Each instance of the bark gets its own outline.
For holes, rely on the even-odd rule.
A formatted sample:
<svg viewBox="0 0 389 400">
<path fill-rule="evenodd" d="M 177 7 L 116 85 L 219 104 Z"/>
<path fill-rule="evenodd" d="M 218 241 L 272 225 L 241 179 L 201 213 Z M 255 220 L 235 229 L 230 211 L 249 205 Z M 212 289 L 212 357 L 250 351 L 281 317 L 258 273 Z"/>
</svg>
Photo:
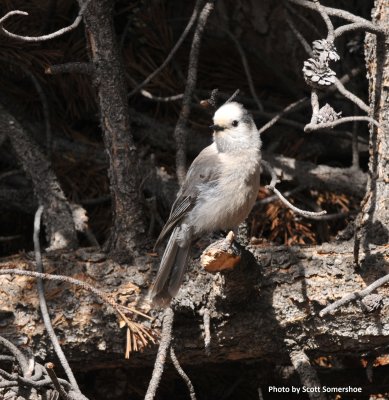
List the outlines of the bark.
<svg viewBox="0 0 389 400">
<path fill-rule="evenodd" d="M 20 123 L 7 111 L 0 104 L 0 130 L 8 135 L 11 144 L 25 172 L 31 179 L 35 195 L 38 199 L 38 203 L 44 206 L 45 212 L 44 221 L 46 228 L 47 238 L 50 244 L 50 249 L 69 248 L 73 248 L 77 246 L 77 238 L 71 210 L 69 204 L 53 171 L 48 160 L 38 146 L 34 143 Z M 26 211 L 28 208 L 31 202 L 26 202 Z"/>
<path fill-rule="evenodd" d="M 120 259 L 130 259 L 145 247 L 146 242 L 142 200 L 139 184 L 138 153 L 131 134 L 124 72 L 116 40 L 112 17 L 113 5 L 109 0 L 97 1 L 91 1 L 85 10 L 84 19 L 91 60 L 95 66 L 94 82 L 97 92 L 104 141 L 109 160 L 109 175 L 111 188 L 113 221 L 111 236 L 107 246 L 112 255 Z"/>
<path fill-rule="evenodd" d="M 318 313 L 324 306 L 350 292 L 358 290 L 389 271 L 387 246 L 380 246 L 363 256 L 360 270 L 355 272 L 352 243 L 312 247 L 274 247 L 270 248 L 250 247 L 242 252 L 242 263 L 231 272 L 212 275 L 193 266 L 174 306 L 176 310 L 174 333 L 176 351 L 184 365 L 204 362 L 205 356 L 201 328 L 202 319 L 198 313 L 205 305 L 211 312 L 211 354 L 205 360 L 218 363 L 229 360 L 277 360 L 280 364 L 289 362 L 289 354 L 286 343 L 291 340 L 312 357 L 321 355 L 361 357 L 367 353 L 384 349 L 389 335 L 389 287 L 383 287 L 378 290 L 384 297 L 382 308 L 372 313 L 364 313 L 359 303 L 350 304 L 337 311 L 335 316 L 318 317 Z M 72 286 L 50 282 L 45 285 L 54 326 L 72 363 L 85 370 L 109 361 L 110 365 L 122 365 L 126 333 L 120 330 L 115 316 L 90 294 Z M 125 304 L 142 304 L 135 283 L 145 292 L 152 279 L 152 260 L 146 260 L 142 271 L 121 266 L 99 254 L 84 249 L 73 253 L 52 254 L 44 260 L 46 270 L 52 271 L 60 267 L 65 274 L 71 271 L 72 275 L 93 284 L 114 295 Z M 36 355 L 48 352 L 47 359 L 51 358 L 52 352 L 38 314 L 38 301 L 32 278 L 0 276 L 0 314 L 2 318 L 0 334 L 19 345 L 29 343 Z M 152 365 L 157 347 L 152 347 L 143 353 L 132 355 L 130 362 L 132 366 Z M 0 270 L 13 267 L 31 268 L 31 260 L 20 255 L 0 263 Z"/>
<path fill-rule="evenodd" d="M 389 242 L 389 162 L 388 158 L 389 150 L 389 61 L 389 33 L 379 36 L 368 34 L 366 40 L 365 52 L 368 73 L 371 114 L 380 124 L 380 128 L 372 127 L 370 131 L 370 159 L 369 163 L 370 179 L 367 193 L 363 202 L 363 208 L 361 217 L 362 225 L 362 242 L 365 249 L 371 244 L 383 244 Z M 386 0 L 376 0 L 372 14 L 374 22 L 383 27 L 389 27 L 389 8 Z"/>
</svg>

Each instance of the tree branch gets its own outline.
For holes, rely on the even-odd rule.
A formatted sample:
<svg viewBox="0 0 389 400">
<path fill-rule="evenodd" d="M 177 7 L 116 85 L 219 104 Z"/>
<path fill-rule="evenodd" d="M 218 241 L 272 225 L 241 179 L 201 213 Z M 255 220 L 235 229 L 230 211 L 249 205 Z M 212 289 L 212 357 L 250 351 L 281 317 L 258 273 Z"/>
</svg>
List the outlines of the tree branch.
<svg viewBox="0 0 389 400">
<path fill-rule="evenodd" d="M 86 0 L 81 7 L 78 15 L 72 24 L 57 31 L 47 35 L 39 36 L 35 37 L 18 35 L 8 31 L 4 28 L 3 23 L 10 17 L 14 15 L 19 15 L 28 16 L 29 14 L 25 12 L 18 10 L 12 11 L 8 13 L 0 19 L 0 27 L 2 31 L 5 35 L 9 37 L 27 42 L 39 42 L 49 40 L 61 36 L 66 33 L 73 30 L 81 23 L 82 19 L 82 15 L 84 11 L 90 0 Z"/>
<path fill-rule="evenodd" d="M 38 278 L 37 281 L 38 294 L 41 312 L 45 327 L 55 351 L 60 362 L 71 384 L 76 392 L 81 393 L 77 382 L 64 353 L 62 350 L 61 346 L 52 326 L 46 301 L 44 292 L 44 288 L 42 280 Z M 34 244 L 35 258 L 37 270 L 39 273 L 43 273 L 43 268 L 39 237 L 41 219 L 44 207 L 40 206 L 35 214 L 33 240 Z"/>
<path fill-rule="evenodd" d="M 162 64 L 146 78 L 143 82 L 139 84 L 130 92 L 128 96 L 130 97 L 137 93 L 141 89 L 146 85 L 162 70 L 163 70 L 173 57 L 184 41 L 189 32 L 194 24 L 197 18 L 203 0 L 196 0 L 195 6 L 191 16 L 186 27 L 178 40 Z"/>
<path fill-rule="evenodd" d="M 197 71 L 200 47 L 201 40 L 208 18 L 214 7 L 213 0 L 211 0 L 206 3 L 199 16 L 195 32 L 194 33 L 189 59 L 188 74 L 181 111 L 175 128 L 174 135 L 176 142 L 176 171 L 178 179 L 180 185 L 184 182 L 186 174 L 186 147 L 187 123 L 191 108 L 192 97 L 196 86 L 197 78 Z"/>
<path fill-rule="evenodd" d="M 163 317 L 162 331 L 160 344 L 158 350 L 151 379 L 145 396 L 145 400 L 154 400 L 161 378 L 166 360 L 167 353 L 171 344 L 172 337 L 172 333 L 174 314 L 173 310 L 170 307 L 165 310 Z"/>
<path fill-rule="evenodd" d="M 30 138 L 28 134 L 17 120 L 0 105 L 0 132 L 6 132 L 24 170 L 30 177 L 33 183 L 34 191 L 39 203 L 44 205 L 45 209 L 45 224 L 47 228 L 47 234 L 50 245 L 50 249 L 67 248 L 73 248 L 77 246 L 77 237 L 70 206 L 55 175 L 52 170 L 46 158 L 39 148 Z"/>
<path fill-rule="evenodd" d="M 347 20 L 354 23 L 362 23 L 366 25 L 371 32 L 385 34 L 385 28 L 382 28 L 371 22 L 361 17 L 355 15 L 347 11 L 339 9 L 328 7 L 323 7 L 328 16 L 333 16 Z M 313 1 L 307 0 L 287 0 L 290 2 L 297 5 L 302 6 L 309 9 L 317 11 L 316 5 Z"/>
</svg>

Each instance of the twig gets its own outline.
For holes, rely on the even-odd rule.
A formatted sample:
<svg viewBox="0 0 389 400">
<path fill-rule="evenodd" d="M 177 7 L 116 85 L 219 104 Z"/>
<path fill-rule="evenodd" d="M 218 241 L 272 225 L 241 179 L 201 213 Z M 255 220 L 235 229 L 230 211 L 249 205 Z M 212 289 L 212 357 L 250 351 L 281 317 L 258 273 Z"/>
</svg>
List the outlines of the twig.
<svg viewBox="0 0 389 400">
<path fill-rule="evenodd" d="M 312 88 L 311 93 L 311 101 L 312 111 L 311 124 L 317 124 L 317 117 L 319 113 L 320 108 L 318 95 L 317 90 Z"/>
<path fill-rule="evenodd" d="M 313 212 L 300 209 L 288 201 L 275 187 L 268 185 L 267 184 L 266 188 L 274 192 L 278 197 L 281 201 L 283 203 L 289 208 L 297 214 L 298 214 L 307 218 L 321 216 L 327 213 L 326 212 L 326 211 L 317 212 Z"/>
<path fill-rule="evenodd" d="M 38 272 L 26 270 L 16 269 L 11 268 L 9 269 L 0 269 L 0 276 L 5 275 L 14 275 L 27 276 L 40 279 L 52 281 L 58 281 L 68 283 L 79 287 L 94 294 L 106 304 L 112 307 L 115 311 L 119 311 L 119 309 L 123 309 L 130 312 L 141 316 L 148 319 L 152 319 L 151 317 L 135 309 L 136 308 L 126 307 L 116 303 L 108 294 L 83 281 L 77 279 L 62 275 L 58 275 Z"/>
<path fill-rule="evenodd" d="M 320 221 L 328 221 L 338 219 L 346 218 L 350 213 L 348 212 L 340 212 L 336 213 L 328 214 L 316 216 L 310 216 L 309 218 L 313 220 Z"/>
<path fill-rule="evenodd" d="M 313 1 L 318 12 L 319 12 L 323 19 L 326 24 L 328 32 L 327 37 L 327 41 L 331 43 L 334 41 L 334 27 L 327 13 L 326 8 L 321 5 L 319 1 L 320 0 L 313 0 Z"/>
<path fill-rule="evenodd" d="M 154 101 L 162 102 L 166 102 L 177 101 L 183 99 L 184 95 L 185 94 L 180 94 L 169 96 L 164 96 L 166 97 L 152 95 L 149 91 L 141 89 L 140 92 L 143 96 Z"/>
<path fill-rule="evenodd" d="M 55 373 L 54 368 L 54 364 L 50 362 L 45 364 L 46 369 L 49 376 L 55 388 L 58 392 L 60 396 L 63 400 L 72 400 L 72 399 L 66 392 L 63 388 L 58 379 Z"/>
<path fill-rule="evenodd" d="M 312 22 L 304 16 L 303 16 L 301 12 L 299 12 L 287 2 L 286 0 L 285 5 L 289 12 L 290 12 L 296 16 L 298 18 L 308 27 L 314 32 L 316 36 L 321 37 L 322 35 L 321 33 L 314 23 Z"/>
<path fill-rule="evenodd" d="M 22 169 L 16 169 L 14 170 L 8 171 L 1 174 L 0 175 L 0 181 L 9 177 L 11 177 L 17 175 L 22 174 L 24 173 Z"/>
<path fill-rule="evenodd" d="M 357 130 L 358 125 L 356 121 L 354 121 L 353 126 L 352 135 L 353 133 L 352 140 L 352 168 L 356 169 L 360 169 L 359 162 L 359 157 L 358 138 L 358 128 Z M 354 112 L 356 112 L 356 105 L 354 105 Z"/>
<path fill-rule="evenodd" d="M 294 34 L 301 44 L 306 52 L 311 56 L 312 54 L 312 49 L 308 42 L 306 40 L 296 27 L 289 14 L 287 10 L 285 10 L 286 21 L 289 26 Z"/>
<path fill-rule="evenodd" d="M 27 68 L 22 64 L 12 60 L 0 56 L 0 59 L 7 63 L 15 66 L 21 70 L 23 74 L 27 76 L 32 82 L 39 97 L 41 102 L 45 125 L 47 154 L 50 156 L 52 152 L 52 133 L 49 108 L 49 103 L 45 92 L 42 87 L 42 86 L 34 74 Z"/>
<path fill-rule="evenodd" d="M 181 100 L 184 96 L 184 94 L 180 94 L 169 96 L 156 96 L 154 95 L 150 92 L 144 89 L 140 89 L 140 94 L 146 98 L 150 99 L 151 100 L 161 102 L 167 102 Z M 130 82 L 132 85 L 137 86 L 139 85 L 137 81 L 128 73 L 126 73 L 126 77 Z"/>
<path fill-rule="evenodd" d="M 304 127 L 304 131 L 306 132 L 310 132 L 315 131 L 322 129 L 332 128 L 338 125 L 345 123 L 359 121 L 366 121 L 373 124 L 378 127 L 379 127 L 379 123 L 377 121 L 370 117 L 366 116 L 350 116 L 348 117 L 344 117 L 337 120 L 325 123 L 313 124 L 312 123 L 308 124 Z"/>
<path fill-rule="evenodd" d="M 94 74 L 95 69 L 93 64 L 89 62 L 70 62 L 68 63 L 52 65 L 48 66 L 45 70 L 45 74 L 53 75 L 65 73 L 72 73 L 92 75 Z"/>
<path fill-rule="evenodd" d="M 214 7 L 213 0 L 208 0 L 200 13 L 192 42 L 189 58 L 189 63 L 187 81 L 185 88 L 181 111 L 175 128 L 174 135 L 176 143 L 176 172 L 180 186 L 184 181 L 186 173 L 186 135 L 187 137 L 186 127 L 190 112 L 193 93 L 195 89 L 197 80 L 197 71 L 201 38 L 205 28 L 206 23 L 210 14 Z"/>
<path fill-rule="evenodd" d="M 141 89 L 148 83 L 162 70 L 163 70 L 173 57 L 184 41 L 190 30 L 194 24 L 197 18 L 201 4 L 202 4 L 203 0 L 197 0 L 195 4 L 194 9 L 188 23 L 180 37 L 166 58 L 163 63 L 146 78 L 143 82 L 138 85 L 129 93 L 129 97 L 133 96 L 136 93 Z"/>
<path fill-rule="evenodd" d="M 23 375 L 24 377 L 27 373 L 28 369 L 28 364 L 27 360 L 21 351 L 12 343 L 6 339 L 4 337 L 0 336 L 0 345 L 7 348 L 7 349 L 15 358 L 19 365 Z"/>
<path fill-rule="evenodd" d="M 203 320 L 204 338 L 204 342 L 205 352 L 207 356 L 210 356 L 211 352 L 211 343 L 210 322 L 210 313 L 208 308 L 205 308 L 201 311 L 203 311 Z"/>
<path fill-rule="evenodd" d="M 307 211 L 300 209 L 289 202 L 275 187 L 278 181 L 277 175 L 274 170 L 268 162 L 262 160 L 262 164 L 271 175 L 271 183 L 264 188 L 268 189 L 273 191 L 284 204 L 293 211 L 298 214 L 308 218 L 320 216 L 326 214 L 326 211 L 316 212 Z"/>
<path fill-rule="evenodd" d="M 355 104 L 360 108 L 367 113 L 371 112 L 370 111 L 370 107 L 366 104 L 357 96 L 352 93 L 346 89 L 339 79 L 335 78 L 335 85 L 339 92 L 344 96 Z"/>
<path fill-rule="evenodd" d="M 90 0 L 86 0 L 80 9 L 78 15 L 72 24 L 57 31 L 47 35 L 37 36 L 35 37 L 18 35 L 8 31 L 3 27 L 3 23 L 10 17 L 13 15 L 22 15 L 26 16 L 30 15 L 27 12 L 16 10 L 9 12 L 3 17 L 0 20 L 0 27 L 4 34 L 9 37 L 20 40 L 28 42 L 37 42 L 49 40 L 60 36 L 74 29 L 79 25 L 82 20 L 82 14 Z"/>
<path fill-rule="evenodd" d="M 193 384 L 188 376 L 182 368 L 175 354 L 175 352 L 173 346 L 170 346 L 170 357 L 173 363 L 173 364 L 177 371 L 180 376 L 181 376 L 188 388 L 191 400 L 196 400 L 196 396 Z"/>
<path fill-rule="evenodd" d="M 267 170 L 271 177 L 271 181 L 269 185 L 272 187 L 276 187 L 275 186 L 279 181 L 279 180 L 275 171 L 270 164 L 270 163 L 262 159 L 261 161 L 261 165 L 265 167 L 266 171 Z"/>
<path fill-rule="evenodd" d="M 251 94 L 256 104 L 259 111 L 263 111 L 263 107 L 261 101 L 260 101 L 256 92 L 252 76 L 246 55 L 244 50 L 239 41 L 231 31 L 227 29 L 225 29 L 226 34 L 227 34 L 234 43 L 240 55 L 241 59 L 244 69 Z"/>
<path fill-rule="evenodd" d="M 316 388 L 320 389 L 321 385 L 317 374 L 315 370 L 310 363 L 309 359 L 306 354 L 302 348 L 298 348 L 294 342 L 292 347 L 289 351 L 289 355 L 293 366 L 299 375 L 302 385 L 308 388 Z M 324 394 L 313 391 L 309 393 L 310 399 L 319 400 L 325 400 L 326 398 Z"/>
<path fill-rule="evenodd" d="M 382 33 L 382 29 L 378 26 L 374 25 L 373 28 L 370 23 L 360 22 L 354 22 L 354 23 L 343 25 L 337 28 L 334 33 L 336 39 L 345 33 L 352 31 L 361 30 L 365 30 L 371 33 L 379 34 Z"/>
<path fill-rule="evenodd" d="M 347 11 L 339 9 L 328 7 L 324 7 L 322 6 L 327 14 L 327 15 L 336 17 L 344 19 L 348 21 L 358 23 L 362 23 L 366 24 L 366 29 L 373 33 L 378 33 L 385 34 L 385 28 L 381 28 L 369 21 L 361 17 L 355 15 Z M 290 2 L 297 5 L 302 6 L 309 9 L 317 11 L 316 5 L 312 1 L 308 0 L 287 0 Z"/>
<path fill-rule="evenodd" d="M 389 282 L 389 273 L 375 281 L 364 289 L 359 291 L 354 292 L 349 294 L 329 305 L 319 312 L 319 316 L 322 317 L 336 310 L 340 307 L 345 305 L 355 300 L 359 300 L 365 297 L 381 286 Z"/>
<path fill-rule="evenodd" d="M 234 101 L 234 100 L 238 95 L 240 91 L 240 89 L 237 89 L 225 102 L 224 104 L 230 103 L 230 102 Z"/>
<path fill-rule="evenodd" d="M 168 350 L 170 346 L 172 338 L 172 330 L 173 324 L 174 314 L 173 310 L 169 306 L 165 311 L 163 318 L 161 339 L 157 354 L 151 379 L 149 383 L 148 389 L 144 400 L 153 400 L 160 382 L 164 367 Z"/>
<path fill-rule="evenodd" d="M 16 386 L 19 383 L 25 386 L 39 389 L 47 386 L 52 386 L 52 382 L 50 378 L 46 376 L 42 379 L 36 381 L 32 379 L 21 376 L 17 374 L 11 374 L 1 369 L 0 370 L 0 376 L 3 378 L 9 380 L 4 385 L 0 381 L 0 387 Z M 59 382 L 68 389 L 72 389 L 70 383 L 63 379 L 58 379 Z M 77 400 L 78 400 L 82 397 L 84 399 L 86 398 L 82 394 L 74 393 L 78 396 Z M 75 400 L 74 398 L 71 400 Z"/>
<path fill-rule="evenodd" d="M 42 318 L 47 332 L 62 366 L 71 384 L 76 392 L 81 393 L 74 375 L 67 360 L 52 326 L 44 293 L 44 288 L 42 280 L 38 278 L 37 285 Z M 35 214 L 33 239 L 36 264 L 37 269 L 39 273 L 43 273 L 43 267 L 39 238 L 41 219 L 44 207 L 40 206 Z"/>
<path fill-rule="evenodd" d="M 270 203 L 278 199 L 278 196 L 276 195 L 273 195 L 269 196 L 260 200 L 256 201 L 255 205 L 265 205 Z M 302 185 L 301 185 L 283 193 L 284 197 L 288 197 L 305 189 L 306 189 L 306 187 Z"/>
<path fill-rule="evenodd" d="M 289 113 L 295 109 L 299 106 L 307 101 L 307 98 L 303 98 L 299 100 L 296 100 L 298 101 L 292 103 L 286 107 L 279 113 L 272 118 L 271 120 L 261 127 L 258 131 L 259 134 L 261 134 L 271 127 L 283 117 L 284 115 Z"/>
</svg>

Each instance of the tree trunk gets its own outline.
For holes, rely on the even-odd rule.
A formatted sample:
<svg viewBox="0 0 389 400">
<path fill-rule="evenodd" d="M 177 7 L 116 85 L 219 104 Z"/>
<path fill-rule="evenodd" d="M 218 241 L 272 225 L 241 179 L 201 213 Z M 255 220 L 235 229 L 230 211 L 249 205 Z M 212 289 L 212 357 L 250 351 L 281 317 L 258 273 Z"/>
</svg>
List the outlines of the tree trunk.
<svg viewBox="0 0 389 400">
<path fill-rule="evenodd" d="M 144 249 L 146 241 L 144 217 L 139 175 L 138 154 L 130 130 L 126 85 L 124 78 L 124 72 L 118 48 L 112 19 L 113 3 L 108 0 L 96 1 L 91 1 L 85 10 L 84 18 L 91 59 L 95 67 L 94 82 L 97 92 L 105 147 L 109 157 L 109 175 L 111 187 L 113 223 L 111 235 L 107 246 L 110 253 L 118 259 L 129 260 Z"/>
<path fill-rule="evenodd" d="M 362 228 L 362 246 L 366 250 L 372 245 L 389 243 L 389 163 L 388 159 L 389 149 L 389 65 L 389 34 L 377 37 L 369 33 L 366 38 L 365 52 L 369 82 L 369 91 L 372 116 L 379 122 L 380 127 L 370 127 L 370 158 L 369 165 L 370 179 L 361 214 Z M 376 0 L 375 7 L 372 13 L 374 22 L 383 27 L 389 27 L 389 9 L 387 0 Z"/>
<path fill-rule="evenodd" d="M 50 164 L 37 145 L 31 139 L 26 131 L 15 118 L 0 105 L 0 131 L 8 135 L 12 146 L 25 172 L 32 180 L 34 192 L 39 204 L 44 206 L 44 220 L 48 241 L 52 250 L 58 249 L 73 248 L 77 247 L 77 237 L 72 215 L 71 209 L 57 178 L 51 168 Z M 30 206 L 27 201 L 25 205 L 26 209 Z"/>
</svg>

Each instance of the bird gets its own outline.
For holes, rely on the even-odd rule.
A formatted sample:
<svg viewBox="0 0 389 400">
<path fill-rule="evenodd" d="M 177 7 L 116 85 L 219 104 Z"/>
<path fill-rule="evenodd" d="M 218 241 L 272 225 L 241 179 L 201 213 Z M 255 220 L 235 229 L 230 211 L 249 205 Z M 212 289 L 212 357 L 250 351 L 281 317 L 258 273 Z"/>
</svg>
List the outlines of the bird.
<svg viewBox="0 0 389 400">
<path fill-rule="evenodd" d="M 213 131 L 213 142 L 199 153 L 188 170 L 184 181 L 171 208 L 170 215 L 155 244 L 155 250 L 170 233 L 169 239 L 162 257 L 155 281 L 151 288 L 150 295 L 153 303 L 165 308 L 177 294 L 182 283 L 192 243 L 203 235 L 216 231 L 237 228 L 248 216 L 256 200 L 260 183 L 261 157 L 261 139 L 252 116 L 243 105 L 234 101 L 223 104 L 213 115 L 213 123 L 210 127 Z"/>
</svg>

